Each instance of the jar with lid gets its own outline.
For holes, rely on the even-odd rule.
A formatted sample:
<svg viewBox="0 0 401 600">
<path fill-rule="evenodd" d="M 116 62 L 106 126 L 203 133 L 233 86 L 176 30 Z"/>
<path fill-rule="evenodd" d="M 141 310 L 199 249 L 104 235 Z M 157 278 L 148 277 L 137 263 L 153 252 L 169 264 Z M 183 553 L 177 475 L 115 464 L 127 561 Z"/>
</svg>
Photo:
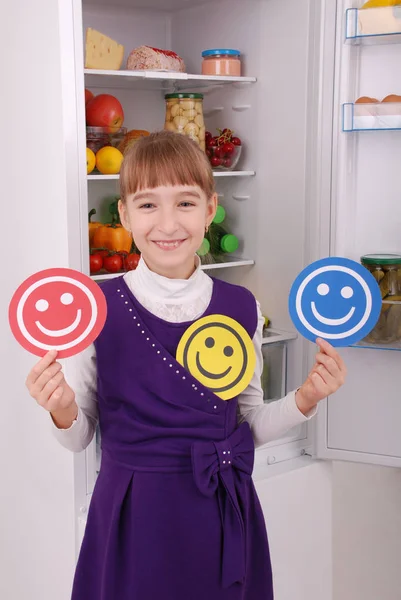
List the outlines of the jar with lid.
<svg viewBox="0 0 401 600">
<path fill-rule="evenodd" d="M 203 113 L 203 94 L 193 93 L 173 93 L 165 95 L 166 105 L 166 112 L 164 129 L 186 135 L 199 144 L 202 150 L 205 151 L 205 127 Z"/>
<path fill-rule="evenodd" d="M 366 338 L 366 342 L 378 344 L 388 344 L 401 340 L 401 255 L 393 254 L 369 254 L 361 257 L 361 264 L 365 266 L 372 274 L 378 283 L 383 301 L 381 313 L 378 321 L 375 327 Z"/>
<path fill-rule="evenodd" d="M 232 49 L 210 49 L 202 52 L 202 74 L 205 75 L 232 76 L 241 77 L 241 68 L 240 51 Z"/>
</svg>

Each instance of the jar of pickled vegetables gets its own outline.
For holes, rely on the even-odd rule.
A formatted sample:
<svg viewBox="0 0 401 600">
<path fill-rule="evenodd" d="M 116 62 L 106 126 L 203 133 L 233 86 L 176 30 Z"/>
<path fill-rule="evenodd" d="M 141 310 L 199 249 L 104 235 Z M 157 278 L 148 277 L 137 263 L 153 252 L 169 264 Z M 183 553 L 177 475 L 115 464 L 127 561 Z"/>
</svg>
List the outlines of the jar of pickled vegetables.
<svg viewBox="0 0 401 600">
<path fill-rule="evenodd" d="M 199 144 L 202 150 L 205 151 L 205 127 L 203 113 L 203 94 L 195 93 L 173 93 L 165 95 L 166 105 L 166 112 L 164 129 L 186 135 Z"/>
<path fill-rule="evenodd" d="M 378 344 L 388 344 L 401 340 L 401 255 L 391 254 L 372 254 L 361 257 L 361 262 L 372 274 L 378 283 L 383 301 L 381 313 L 378 321 L 375 327 L 366 338 L 366 342 Z"/>
</svg>

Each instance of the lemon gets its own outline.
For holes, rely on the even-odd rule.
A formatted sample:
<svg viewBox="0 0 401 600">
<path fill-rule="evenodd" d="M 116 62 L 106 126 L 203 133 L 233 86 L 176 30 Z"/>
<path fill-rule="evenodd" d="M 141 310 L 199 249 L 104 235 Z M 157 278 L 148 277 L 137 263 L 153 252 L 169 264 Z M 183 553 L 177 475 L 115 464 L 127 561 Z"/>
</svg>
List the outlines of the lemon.
<svg viewBox="0 0 401 600">
<path fill-rule="evenodd" d="M 387 7 L 400 5 L 401 4 L 401 0 L 368 0 L 361 8 L 363 9 L 372 8 Z"/>
<path fill-rule="evenodd" d="M 91 173 L 95 167 L 96 162 L 96 158 L 94 153 L 90 148 L 86 148 L 86 156 L 87 170 L 87 174 Z"/>
<path fill-rule="evenodd" d="M 111 146 L 105 146 L 99 150 L 96 154 L 96 166 L 99 171 L 103 174 L 117 174 L 120 172 L 121 164 L 123 160 L 123 155 L 118 149 Z"/>
</svg>

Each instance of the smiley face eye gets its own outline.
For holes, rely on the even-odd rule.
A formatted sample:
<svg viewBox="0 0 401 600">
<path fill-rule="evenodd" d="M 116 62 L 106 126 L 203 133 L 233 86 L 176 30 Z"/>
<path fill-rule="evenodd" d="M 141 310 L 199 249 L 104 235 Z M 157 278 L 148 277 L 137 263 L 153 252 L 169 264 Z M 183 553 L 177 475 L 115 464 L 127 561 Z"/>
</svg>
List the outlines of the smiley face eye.
<svg viewBox="0 0 401 600">
<path fill-rule="evenodd" d="M 205 344 L 207 348 L 211 348 L 214 347 L 215 343 L 214 339 L 212 337 L 209 337 L 205 340 Z"/>
<path fill-rule="evenodd" d="M 223 351 L 225 356 L 227 357 L 231 357 L 233 354 L 233 348 L 230 346 L 226 346 Z"/>
<path fill-rule="evenodd" d="M 74 299 L 73 295 L 69 293 L 64 293 L 60 298 L 62 304 L 67 305 L 73 304 L 72 303 Z"/>
<path fill-rule="evenodd" d="M 36 310 L 40 312 L 45 312 L 49 307 L 49 303 L 45 299 L 41 299 L 37 301 L 35 305 Z"/>
<path fill-rule="evenodd" d="M 330 289 L 328 285 L 324 283 L 321 283 L 317 288 L 318 295 L 325 296 L 329 293 Z"/>
<path fill-rule="evenodd" d="M 351 287 L 347 286 L 346 286 L 342 288 L 341 293 L 342 297 L 346 299 L 348 299 L 352 297 L 354 293 L 353 289 Z"/>
</svg>

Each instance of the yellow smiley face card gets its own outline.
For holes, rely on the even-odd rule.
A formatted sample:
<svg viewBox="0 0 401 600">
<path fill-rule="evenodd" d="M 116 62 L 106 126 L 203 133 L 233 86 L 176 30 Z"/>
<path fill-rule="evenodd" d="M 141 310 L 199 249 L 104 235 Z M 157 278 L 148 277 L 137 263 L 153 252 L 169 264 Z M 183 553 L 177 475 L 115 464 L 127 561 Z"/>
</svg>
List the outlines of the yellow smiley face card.
<svg viewBox="0 0 401 600">
<path fill-rule="evenodd" d="M 223 400 L 228 400 L 240 394 L 249 384 L 255 372 L 256 360 L 256 355 L 253 343 L 247 332 L 238 322 L 231 318 L 223 315 L 212 315 L 199 319 L 186 330 L 178 345 L 176 357 L 177 361 L 200 382 Z"/>
</svg>

